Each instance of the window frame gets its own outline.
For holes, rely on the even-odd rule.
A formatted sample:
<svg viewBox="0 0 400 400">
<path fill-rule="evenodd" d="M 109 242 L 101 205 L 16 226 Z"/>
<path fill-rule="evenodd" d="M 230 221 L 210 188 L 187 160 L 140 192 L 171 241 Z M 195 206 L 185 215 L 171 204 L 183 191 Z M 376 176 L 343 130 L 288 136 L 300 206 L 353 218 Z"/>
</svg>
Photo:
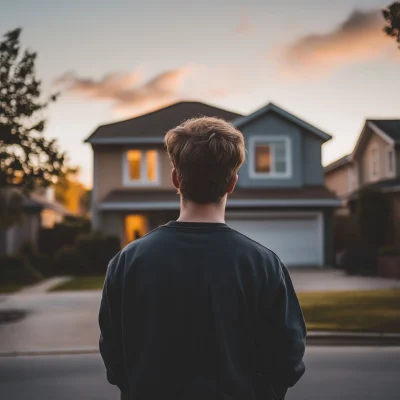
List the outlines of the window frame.
<svg viewBox="0 0 400 400">
<path fill-rule="evenodd" d="M 123 186 L 156 186 L 160 184 L 160 162 L 159 151 L 156 149 L 137 149 L 131 148 L 124 151 L 123 156 Z M 140 179 L 136 180 L 132 180 L 130 177 L 130 172 L 128 155 L 129 151 L 140 151 L 141 155 L 140 170 Z M 155 166 L 156 179 L 153 181 L 148 180 L 147 175 L 147 167 L 146 152 L 155 150 L 156 154 L 156 168 Z"/>
<path fill-rule="evenodd" d="M 391 175 L 395 173 L 395 152 L 394 148 L 390 147 L 387 152 L 387 171 L 389 175 Z M 391 157 L 390 155 L 392 155 L 392 159 Z M 392 164 L 391 166 L 391 162 L 392 160 Z M 391 167 L 393 168 L 390 168 Z"/>
<path fill-rule="evenodd" d="M 249 140 L 249 174 L 250 178 L 257 179 L 288 179 L 292 177 L 292 152 L 291 137 L 284 135 L 278 135 L 274 136 L 268 135 L 261 136 L 252 136 Z M 286 172 L 277 172 L 273 171 L 268 173 L 262 172 L 257 172 L 255 163 L 256 161 L 255 151 L 258 144 L 265 145 L 271 145 L 271 142 L 275 142 L 277 141 L 281 141 L 285 143 L 285 151 Z M 271 167 L 275 168 L 274 162 L 274 155 L 273 144 L 271 147 L 271 158 L 272 162 Z"/>
</svg>

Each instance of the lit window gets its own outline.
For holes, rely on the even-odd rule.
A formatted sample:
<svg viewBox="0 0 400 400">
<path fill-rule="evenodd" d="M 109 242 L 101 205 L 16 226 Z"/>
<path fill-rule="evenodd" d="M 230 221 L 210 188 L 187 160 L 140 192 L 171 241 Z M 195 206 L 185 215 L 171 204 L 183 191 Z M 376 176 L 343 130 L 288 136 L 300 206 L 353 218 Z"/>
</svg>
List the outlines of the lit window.
<svg viewBox="0 0 400 400">
<path fill-rule="evenodd" d="M 148 150 L 144 151 L 140 150 L 128 150 L 126 158 L 127 167 L 125 172 L 126 184 L 157 183 L 158 177 L 158 155 L 156 150 Z"/>
<path fill-rule="evenodd" d="M 145 235 L 146 235 L 147 231 L 147 221 L 145 217 L 141 215 L 129 215 L 125 217 L 125 243 L 129 243 L 140 238 Z"/>
<path fill-rule="evenodd" d="M 147 176 L 147 180 L 152 182 L 156 181 L 157 177 L 157 170 L 156 172 L 157 166 L 157 153 L 155 150 L 151 150 L 146 152 L 146 156 Z"/>
<path fill-rule="evenodd" d="M 140 180 L 141 176 L 141 151 L 135 150 L 131 150 L 130 152 L 129 150 L 127 157 L 128 157 L 129 169 L 129 176 L 130 180 Z"/>
<path fill-rule="evenodd" d="M 271 149 L 269 145 L 258 145 L 256 146 L 255 155 L 256 159 L 255 160 L 255 171 L 258 173 L 270 173 L 271 169 Z"/>
<path fill-rule="evenodd" d="M 288 177 L 291 173 L 289 156 L 290 158 L 289 139 L 266 139 L 262 138 L 253 140 L 254 145 L 252 150 L 253 154 L 253 162 L 251 166 L 251 175 L 254 177 Z"/>
</svg>

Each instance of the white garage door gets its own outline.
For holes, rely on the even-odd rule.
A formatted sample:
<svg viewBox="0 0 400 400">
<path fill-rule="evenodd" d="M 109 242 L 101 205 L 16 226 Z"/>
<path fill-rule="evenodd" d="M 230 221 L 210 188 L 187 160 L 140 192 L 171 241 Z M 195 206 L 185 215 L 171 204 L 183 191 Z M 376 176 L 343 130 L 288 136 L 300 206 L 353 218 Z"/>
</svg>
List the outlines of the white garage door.
<svg viewBox="0 0 400 400">
<path fill-rule="evenodd" d="M 227 217 L 227 224 L 233 228 L 270 249 L 276 253 L 287 266 L 323 266 L 323 240 L 322 217 L 320 214 L 282 215 L 273 215 L 253 217 L 240 218 L 236 219 L 235 216 Z"/>
</svg>

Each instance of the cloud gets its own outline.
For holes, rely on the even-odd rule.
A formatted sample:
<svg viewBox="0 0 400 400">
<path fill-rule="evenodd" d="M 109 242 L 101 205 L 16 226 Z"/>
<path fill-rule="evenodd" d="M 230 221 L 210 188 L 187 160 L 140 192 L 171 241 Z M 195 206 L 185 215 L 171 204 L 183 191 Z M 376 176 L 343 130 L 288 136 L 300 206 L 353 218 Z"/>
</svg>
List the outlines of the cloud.
<svg viewBox="0 0 400 400">
<path fill-rule="evenodd" d="M 117 72 L 110 73 L 99 79 L 83 78 L 71 72 L 65 74 L 55 80 L 54 84 L 62 87 L 64 92 L 96 100 L 111 100 L 115 113 L 126 116 L 133 116 L 152 111 L 183 99 L 203 99 L 212 100 L 216 98 L 229 97 L 236 94 L 238 90 L 234 83 L 236 75 L 224 68 L 211 68 L 199 65 L 189 65 L 166 71 L 159 74 L 147 81 L 143 80 L 143 75 L 140 69 L 131 73 Z"/>
<path fill-rule="evenodd" d="M 122 91 L 116 99 L 115 109 L 119 112 L 125 114 L 130 114 L 141 110 L 150 111 L 165 106 L 178 100 L 183 85 L 192 72 L 192 67 L 182 67 L 177 69 L 167 71 L 158 75 L 146 83 L 136 88 L 129 90 Z"/>
<path fill-rule="evenodd" d="M 233 31 L 238 34 L 243 34 L 248 33 L 254 30 L 254 25 L 251 21 L 249 17 L 243 16 L 240 21 Z"/>
<path fill-rule="evenodd" d="M 105 99 L 113 99 L 116 97 L 127 88 L 142 82 L 142 75 L 139 69 L 132 73 L 116 72 L 108 74 L 98 80 L 87 78 L 81 78 L 71 71 L 54 80 L 54 84 L 63 86 L 67 91 L 86 96 L 90 98 Z"/>
<path fill-rule="evenodd" d="M 354 10 L 342 23 L 330 32 L 323 34 L 310 34 L 302 37 L 288 46 L 279 54 L 280 66 L 280 75 L 297 77 L 307 75 L 325 75 L 341 67 L 351 64 L 383 58 L 393 57 L 393 52 L 397 50 L 383 32 L 384 21 L 380 10 L 372 10 L 366 11 Z"/>
</svg>

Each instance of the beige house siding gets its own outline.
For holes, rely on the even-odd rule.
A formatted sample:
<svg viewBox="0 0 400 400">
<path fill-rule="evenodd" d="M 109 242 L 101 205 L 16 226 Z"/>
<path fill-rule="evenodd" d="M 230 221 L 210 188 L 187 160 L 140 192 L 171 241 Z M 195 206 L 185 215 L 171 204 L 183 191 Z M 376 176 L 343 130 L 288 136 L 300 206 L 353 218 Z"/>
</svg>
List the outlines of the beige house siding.
<svg viewBox="0 0 400 400">
<path fill-rule="evenodd" d="M 115 212 L 111 211 L 101 213 L 101 223 L 102 229 L 106 234 L 110 235 L 114 235 L 119 237 L 121 245 L 125 245 L 125 241 L 124 218 L 125 217 L 123 213 L 116 211 Z"/>
<path fill-rule="evenodd" d="M 339 168 L 338 168 L 333 171 L 329 172 L 325 175 L 325 183 L 328 188 L 335 193 L 338 197 L 342 197 L 348 194 L 350 186 L 349 177 L 350 170 L 349 166 L 344 166 Z"/>
<path fill-rule="evenodd" d="M 122 150 L 119 148 L 113 148 L 109 149 L 95 149 L 96 155 L 96 162 L 94 168 L 96 168 L 96 174 L 97 178 L 95 183 L 96 185 L 95 191 L 96 197 L 96 201 L 101 201 L 111 190 L 120 189 L 123 187 L 122 182 Z"/>
<path fill-rule="evenodd" d="M 109 148 L 95 148 L 96 155 L 94 168 L 96 168 L 96 178 L 95 201 L 98 202 L 102 200 L 110 191 L 120 189 L 129 188 L 129 190 L 143 190 L 160 189 L 160 188 L 173 190 L 174 188 L 171 179 L 171 166 L 169 158 L 163 149 L 158 149 L 158 155 L 160 179 L 157 185 L 124 186 L 123 177 L 123 164 L 125 155 L 127 150 L 135 149 L 150 150 L 155 148 L 147 147 L 137 147 L 133 148 L 115 147 Z"/>
<path fill-rule="evenodd" d="M 366 184 L 382 180 L 390 179 L 396 177 L 396 161 L 394 158 L 393 171 L 389 172 L 388 153 L 390 149 L 394 150 L 393 146 L 389 145 L 386 141 L 376 134 L 372 134 L 363 151 L 360 160 L 360 177 L 362 184 Z M 375 148 L 377 156 L 377 164 L 378 166 L 376 175 L 372 177 L 372 155 Z"/>
</svg>

